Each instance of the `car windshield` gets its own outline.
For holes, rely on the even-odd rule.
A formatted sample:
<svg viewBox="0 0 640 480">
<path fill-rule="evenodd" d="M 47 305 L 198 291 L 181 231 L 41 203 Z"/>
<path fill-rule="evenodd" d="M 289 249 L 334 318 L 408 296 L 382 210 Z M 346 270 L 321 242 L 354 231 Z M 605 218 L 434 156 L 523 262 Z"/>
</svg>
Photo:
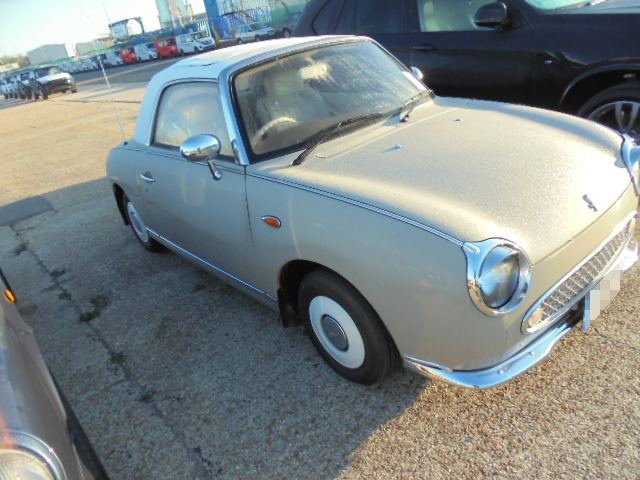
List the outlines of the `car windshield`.
<svg viewBox="0 0 640 480">
<path fill-rule="evenodd" d="M 304 147 L 319 133 L 335 124 L 359 117 L 391 112 L 402 108 L 409 101 L 427 90 L 420 82 L 397 61 L 374 43 L 361 41 L 343 44 L 327 46 L 305 51 L 271 61 L 240 73 L 234 77 L 234 88 L 240 115 L 249 145 L 255 156 L 263 157 Z"/>
<path fill-rule="evenodd" d="M 596 4 L 607 0 L 595 0 L 591 1 L 587 0 L 526 0 L 529 4 L 536 8 L 543 10 L 554 10 L 572 8 Z"/>
<path fill-rule="evenodd" d="M 47 68 L 41 68 L 36 71 L 36 73 L 37 77 L 41 77 L 49 75 L 50 68 L 49 70 L 48 66 Z"/>
<path fill-rule="evenodd" d="M 20 77 L 22 80 L 26 80 L 30 78 L 30 76 L 29 72 L 25 72 L 21 74 Z"/>
</svg>

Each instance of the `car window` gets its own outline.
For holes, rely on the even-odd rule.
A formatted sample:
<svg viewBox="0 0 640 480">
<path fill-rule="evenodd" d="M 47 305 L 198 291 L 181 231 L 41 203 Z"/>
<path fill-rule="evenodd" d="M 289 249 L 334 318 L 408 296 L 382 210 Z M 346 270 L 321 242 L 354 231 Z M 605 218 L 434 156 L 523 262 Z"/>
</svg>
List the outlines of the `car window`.
<svg viewBox="0 0 640 480">
<path fill-rule="evenodd" d="M 353 34 L 355 31 L 355 25 L 356 9 L 358 5 L 358 0 L 345 0 L 342 9 L 339 14 L 336 25 L 334 33 L 343 34 Z"/>
<path fill-rule="evenodd" d="M 425 87 L 393 57 L 372 42 L 354 42 L 338 45 L 327 46 L 301 52 L 282 58 L 278 58 L 240 73 L 234 78 L 234 87 L 243 128 L 249 145 L 254 156 L 263 157 L 296 148 L 323 130 L 340 122 L 364 115 L 388 113 L 400 109 L 411 98 L 426 91 Z"/>
<path fill-rule="evenodd" d="M 50 69 L 50 74 L 59 74 L 60 72 L 61 71 L 57 68 L 55 67 Z"/>
<path fill-rule="evenodd" d="M 463 31 L 486 30 L 486 28 L 477 27 L 474 22 L 475 15 L 479 8 L 488 2 L 485 0 L 417 0 L 420 19 L 421 32 L 448 32 Z"/>
<path fill-rule="evenodd" d="M 369 0 L 365 1 L 359 0 L 357 4 L 355 23 L 355 33 L 359 34 L 380 33 L 398 33 L 402 31 L 402 6 L 404 2 L 400 1 L 390 2 L 387 0 Z M 443 0 L 446 1 L 453 1 L 455 4 L 455 0 Z"/>
<path fill-rule="evenodd" d="M 315 33 L 322 34 L 334 33 L 337 18 L 343 6 L 343 0 L 329 0 L 322 8 L 315 18 L 312 23 L 312 27 Z"/>
<path fill-rule="evenodd" d="M 182 143 L 193 135 L 204 134 L 215 135 L 220 140 L 222 156 L 233 156 L 220 101 L 218 86 L 207 82 L 194 82 L 192 83 L 183 83 L 170 86 L 163 92 L 156 117 L 156 124 L 154 136 L 154 143 L 162 146 L 179 147 Z"/>
</svg>

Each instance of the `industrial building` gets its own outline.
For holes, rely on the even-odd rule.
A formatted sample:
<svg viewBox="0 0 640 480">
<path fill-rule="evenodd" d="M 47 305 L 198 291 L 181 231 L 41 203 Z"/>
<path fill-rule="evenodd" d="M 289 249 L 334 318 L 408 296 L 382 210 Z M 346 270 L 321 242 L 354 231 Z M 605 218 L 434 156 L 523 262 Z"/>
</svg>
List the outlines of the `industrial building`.
<svg viewBox="0 0 640 480">
<path fill-rule="evenodd" d="M 27 55 L 31 64 L 35 65 L 43 63 L 53 62 L 60 59 L 71 57 L 75 55 L 75 50 L 72 44 L 52 44 L 41 46 L 28 52 Z"/>
</svg>

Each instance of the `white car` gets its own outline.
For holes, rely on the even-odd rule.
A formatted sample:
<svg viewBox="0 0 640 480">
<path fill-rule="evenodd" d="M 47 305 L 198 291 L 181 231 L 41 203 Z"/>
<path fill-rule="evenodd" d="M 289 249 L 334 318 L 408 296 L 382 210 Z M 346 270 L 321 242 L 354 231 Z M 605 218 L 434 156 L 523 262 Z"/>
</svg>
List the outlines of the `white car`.
<svg viewBox="0 0 640 480">
<path fill-rule="evenodd" d="M 194 53 L 199 53 L 212 48 L 215 47 L 215 43 L 211 37 L 197 37 L 193 34 L 176 35 L 176 43 L 179 53 L 182 55 Z"/>
<path fill-rule="evenodd" d="M 236 33 L 236 40 L 238 44 L 249 42 L 259 41 L 266 38 L 270 38 L 275 35 L 276 31 L 273 27 L 263 27 L 256 23 L 252 24 L 243 24 L 238 26 Z"/>
<path fill-rule="evenodd" d="M 141 62 L 147 61 L 154 60 L 158 58 L 158 54 L 155 48 L 153 43 L 139 44 L 134 46 L 134 50 L 135 54 Z"/>
</svg>

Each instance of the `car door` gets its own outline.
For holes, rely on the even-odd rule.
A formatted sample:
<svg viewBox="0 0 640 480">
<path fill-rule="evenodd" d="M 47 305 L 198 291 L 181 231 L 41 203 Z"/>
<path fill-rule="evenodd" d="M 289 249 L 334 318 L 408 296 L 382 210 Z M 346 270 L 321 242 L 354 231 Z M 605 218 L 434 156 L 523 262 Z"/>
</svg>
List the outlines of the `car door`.
<svg viewBox="0 0 640 480">
<path fill-rule="evenodd" d="M 138 178 L 138 188 L 144 204 L 142 210 L 146 224 L 153 231 L 185 252 L 229 273 L 238 275 L 247 248 L 251 243 L 245 192 L 245 173 L 243 167 L 235 163 L 221 106 L 218 84 L 206 81 L 193 81 L 170 85 L 163 91 L 157 108 L 152 142 L 146 154 L 142 156 Z M 213 134 L 220 140 L 221 150 L 216 163 L 223 176 L 219 180 L 215 180 L 209 167 L 205 162 L 191 163 L 181 156 L 179 146 L 190 137 L 199 134 Z"/>
<path fill-rule="evenodd" d="M 489 2 L 485 0 L 415 0 L 417 26 L 412 27 L 415 32 L 411 46 L 411 64 L 421 69 L 425 76 L 425 81 L 438 95 L 469 97 L 512 102 L 529 103 L 533 96 L 535 55 L 532 46 L 532 31 L 528 28 L 522 12 L 507 1 L 513 20 L 512 26 L 501 28 L 477 27 L 474 21 L 477 10 Z"/>
</svg>

